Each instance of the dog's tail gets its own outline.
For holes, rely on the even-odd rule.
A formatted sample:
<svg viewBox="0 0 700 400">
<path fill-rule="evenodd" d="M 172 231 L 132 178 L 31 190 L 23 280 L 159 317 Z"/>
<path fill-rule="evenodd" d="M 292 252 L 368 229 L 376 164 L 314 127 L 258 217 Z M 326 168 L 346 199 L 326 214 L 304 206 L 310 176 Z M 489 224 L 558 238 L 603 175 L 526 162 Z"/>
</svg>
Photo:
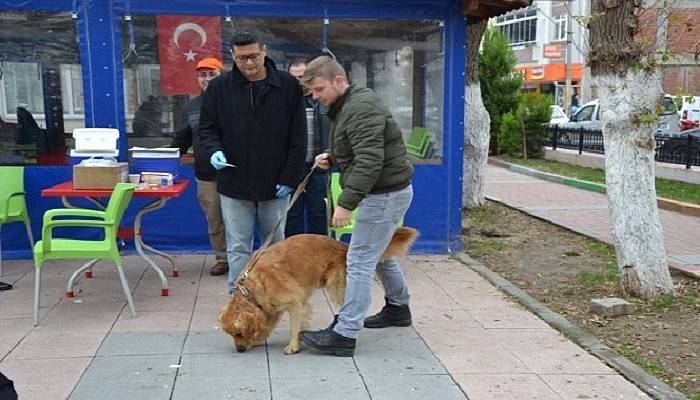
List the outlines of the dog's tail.
<svg viewBox="0 0 700 400">
<path fill-rule="evenodd" d="M 391 241 L 382 255 L 382 258 L 404 255 L 407 253 L 409 248 L 417 238 L 419 234 L 416 229 L 408 227 L 399 227 L 395 232 Z"/>
</svg>

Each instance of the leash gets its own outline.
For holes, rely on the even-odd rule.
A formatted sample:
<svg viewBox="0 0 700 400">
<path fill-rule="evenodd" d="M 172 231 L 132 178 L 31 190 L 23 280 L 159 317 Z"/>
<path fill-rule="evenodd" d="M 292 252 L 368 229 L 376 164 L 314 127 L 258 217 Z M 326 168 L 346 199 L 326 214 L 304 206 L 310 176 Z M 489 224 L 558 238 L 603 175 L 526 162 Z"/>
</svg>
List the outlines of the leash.
<svg viewBox="0 0 700 400">
<path fill-rule="evenodd" d="M 236 285 L 238 288 L 242 288 L 241 293 L 245 298 L 254 300 L 249 290 L 242 284 L 247 278 L 250 272 L 265 251 L 271 243 L 277 230 L 285 219 L 288 212 L 306 188 L 311 176 L 317 168 L 317 164 L 314 164 L 309 172 L 298 186 L 284 212 L 267 237 L 258 251 L 256 251 L 252 259 L 245 270 L 236 280 Z"/>
</svg>

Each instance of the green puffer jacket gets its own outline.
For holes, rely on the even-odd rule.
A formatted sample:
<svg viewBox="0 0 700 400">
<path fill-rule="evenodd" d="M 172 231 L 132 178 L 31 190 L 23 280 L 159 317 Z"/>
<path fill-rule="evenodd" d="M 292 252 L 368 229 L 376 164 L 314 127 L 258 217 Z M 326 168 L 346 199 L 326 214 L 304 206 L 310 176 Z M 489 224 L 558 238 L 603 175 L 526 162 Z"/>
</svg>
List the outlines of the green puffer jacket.
<svg viewBox="0 0 700 400">
<path fill-rule="evenodd" d="M 331 106 L 328 113 L 331 123 L 330 151 L 332 164 L 339 168 L 343 190 L 337 203 L 344 208 L 354 210 L 366 195 L 384 193 L 400 190 L 409 185 L 414 172 L 413 167 L 407 156 L 401 130 L 389 111 L 379 100 L 373 90 L 353 85 Z"/>
</svg>

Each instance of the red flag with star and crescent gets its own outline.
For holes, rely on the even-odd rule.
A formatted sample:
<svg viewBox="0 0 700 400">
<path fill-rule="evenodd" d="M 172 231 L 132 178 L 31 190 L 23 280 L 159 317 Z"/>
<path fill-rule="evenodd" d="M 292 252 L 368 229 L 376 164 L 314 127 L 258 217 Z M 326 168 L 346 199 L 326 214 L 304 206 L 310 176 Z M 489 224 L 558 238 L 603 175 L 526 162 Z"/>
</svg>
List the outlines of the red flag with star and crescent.
<svg viewBox="0 0 700 400">
<path fill-rule="evenodd" d="M 202 58 L 213 57 L 221 60 L 221 21 L 219 17 L 186 16 L 157 16 L 158 54 L 159 58 L 161 79 L 160 84 L 162 96 L 177 95 L 200 94 L 200 89 L 196 79 L 196 65 Z"/>
</svg>

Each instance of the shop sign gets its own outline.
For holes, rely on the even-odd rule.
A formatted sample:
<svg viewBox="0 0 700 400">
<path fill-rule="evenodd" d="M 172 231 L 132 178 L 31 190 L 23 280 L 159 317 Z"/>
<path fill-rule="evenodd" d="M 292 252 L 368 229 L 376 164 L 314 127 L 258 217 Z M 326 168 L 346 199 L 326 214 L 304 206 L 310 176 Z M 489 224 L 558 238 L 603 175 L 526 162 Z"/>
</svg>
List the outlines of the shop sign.
<svg viewBox="0 0 700 400">
<path fill-rule="evenodd" d="M 562 56 L 562 46 L 559 44 L 548 44 L 544 46 L 544 57 L 547 58 L 561 58 Z"/>
<path fill-rule="evenodd" d="M 540 80 L 544 78 L 544 66 L 540 65 L 536 66 L 533 66 L 531 70 L 531 79 L 534 80 Z"/>
</svg>

